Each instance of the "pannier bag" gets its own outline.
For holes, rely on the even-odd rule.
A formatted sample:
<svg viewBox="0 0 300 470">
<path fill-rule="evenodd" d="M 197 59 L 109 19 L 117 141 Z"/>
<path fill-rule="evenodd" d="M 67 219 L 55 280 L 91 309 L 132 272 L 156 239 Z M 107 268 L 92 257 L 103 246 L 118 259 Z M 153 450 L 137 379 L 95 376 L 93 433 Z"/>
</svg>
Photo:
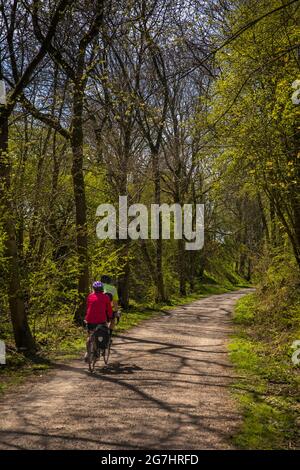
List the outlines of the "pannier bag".
<svg viewBox="0 0 300 470">
<path fill-rule="evenodd" d="M 109 336 L 110 336 L 108 328 L 104 327 L 100 327 L 102 328 L 98 328 L 95 332 L 95 335 L 97 343 L 97 346 L 101 349 L 105 349 L 108 345 L 109 340 Z"/>
</svg>

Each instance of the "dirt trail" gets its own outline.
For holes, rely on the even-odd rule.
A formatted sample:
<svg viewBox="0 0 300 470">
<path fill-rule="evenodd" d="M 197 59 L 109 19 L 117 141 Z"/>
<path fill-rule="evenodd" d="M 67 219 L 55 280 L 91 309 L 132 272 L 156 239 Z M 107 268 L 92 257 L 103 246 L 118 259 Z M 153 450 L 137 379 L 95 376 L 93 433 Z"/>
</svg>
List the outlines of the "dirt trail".
<svg viewBox="0 0 300 470">
<path fill-rule="evenodd" d="M 230 439 L 241 419 L 230 393 L 229 387 L 234 375 L 225 349 L 231 329 L 231 313 L 234 304 L 247 290 L 212 296 L 177 309 L 159 318 L 149 320 L 114 339 L 113 350 L 108 368 L 99 367 L 94 375 L 90 375 L 82 360 L 73 361 L 68 364 L 57 364 L 57 368 L 41 378 L 22 385 L 0 402 L 0 449 L 189 449 L 231 449 Z"/>
</svg>

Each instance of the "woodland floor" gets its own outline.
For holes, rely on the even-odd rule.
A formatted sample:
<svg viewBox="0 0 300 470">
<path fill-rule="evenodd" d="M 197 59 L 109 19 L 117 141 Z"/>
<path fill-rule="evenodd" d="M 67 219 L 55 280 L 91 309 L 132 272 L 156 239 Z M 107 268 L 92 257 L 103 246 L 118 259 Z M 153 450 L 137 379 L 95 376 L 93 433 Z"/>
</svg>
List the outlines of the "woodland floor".
<svg viewBox="0 0 300 470">
<path fill-rule="evenodd" d="M 95 373 L 91 375 L 82 359 L 64 363 L 57 363 L 52 371 L 29 380 L 3 396 L 0 402 L 0 449 L 175 449 L 234 449 L 231 439 L 241 422 L 241 416 L 230 390 L 235 374 L 228 359 L 227 344 L 232 328 L 231 315 L 234 304 L 248 289 L 239 291 L 207 297 L 144 322 L 139 326 L 114 338 L 109 366 L 104 367 L 104 363 L 99 363 Z"/>
</svg>

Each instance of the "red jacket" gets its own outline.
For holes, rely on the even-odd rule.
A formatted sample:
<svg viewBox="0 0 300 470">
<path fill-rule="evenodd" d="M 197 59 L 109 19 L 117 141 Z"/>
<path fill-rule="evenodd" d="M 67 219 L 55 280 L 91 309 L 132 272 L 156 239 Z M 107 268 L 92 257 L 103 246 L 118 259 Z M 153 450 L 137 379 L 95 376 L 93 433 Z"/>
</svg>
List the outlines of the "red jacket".
<svg viewBox="0 0 300 470">
<path fill-rule="evenodd" d="M 89 323 L 97 324 L 104 323 L 108 320 L 112 319 L 113 316 L 111 302 L 108 296 L 101 292 L 96 293 L 92 293 L 88 295 L 87 302 L 87 309 L 86 313 L 85 320 Z"/>
</svg>

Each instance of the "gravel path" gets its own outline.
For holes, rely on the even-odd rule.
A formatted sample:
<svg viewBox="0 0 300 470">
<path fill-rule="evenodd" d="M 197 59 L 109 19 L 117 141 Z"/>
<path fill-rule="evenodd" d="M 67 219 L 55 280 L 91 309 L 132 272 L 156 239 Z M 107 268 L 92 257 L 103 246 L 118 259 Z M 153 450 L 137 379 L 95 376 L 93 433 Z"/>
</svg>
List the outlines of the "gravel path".
<svg viewBox="0 0 300 470">
<path fill-rule="evenodd" d="M 0 403 L 0 449 L 174 449 L 233 449 L 230 438 L 240 423 L 240 418 L 236 404 L 231 397 L 229 388 L 233 378 L 232 367 L 229 362 L 226 347 L 231 328 L 231 314 L 234 303 L 249 290 L 245 290 L 212 296 L 178 308 L 158 318 L 149 320 L 114 339 L 110 365 L 105 368 L 100 363 L 94 375 L 89 374 L 82 360 L 73 361 L 67 364 L 57 364 L 56 368 L 42 377 L 25 383 L 6 395 Z"/>
</svg>

